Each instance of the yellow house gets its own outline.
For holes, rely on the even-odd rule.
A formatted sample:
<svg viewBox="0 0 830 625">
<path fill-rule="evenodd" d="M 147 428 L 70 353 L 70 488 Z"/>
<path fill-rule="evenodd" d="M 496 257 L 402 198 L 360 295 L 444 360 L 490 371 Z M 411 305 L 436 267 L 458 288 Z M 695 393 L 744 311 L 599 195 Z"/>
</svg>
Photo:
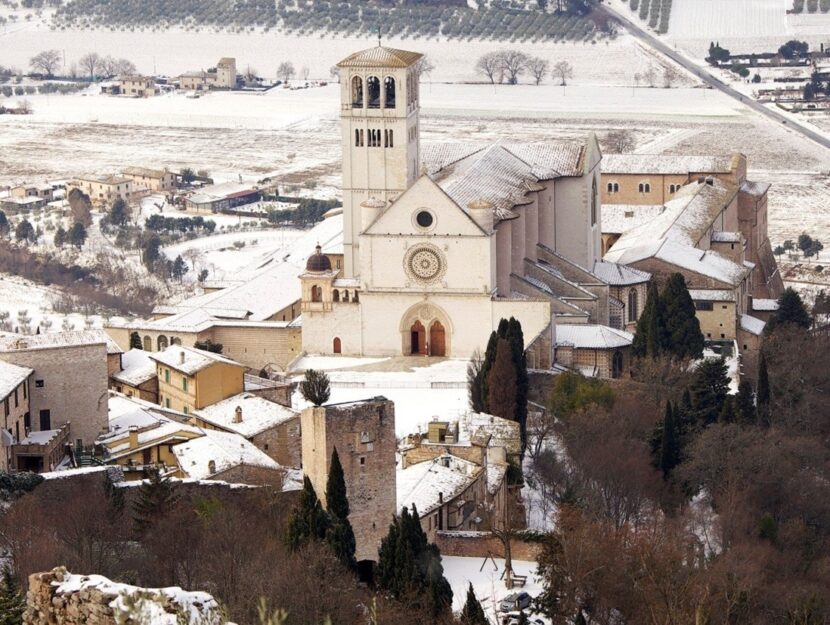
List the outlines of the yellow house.
<svg viewBox="0 0 830 625">
<path fill-rule="evenodd" d="M 172 345 L 163 351 L 150 354 L 150 358 L 156 362 L 158 381 L 159 404 L 165 408 L 182 412 L 188 414 L 242 392 L 244 388 L 244 366 L 219 354 L 194 348 Z"/>
</svg>

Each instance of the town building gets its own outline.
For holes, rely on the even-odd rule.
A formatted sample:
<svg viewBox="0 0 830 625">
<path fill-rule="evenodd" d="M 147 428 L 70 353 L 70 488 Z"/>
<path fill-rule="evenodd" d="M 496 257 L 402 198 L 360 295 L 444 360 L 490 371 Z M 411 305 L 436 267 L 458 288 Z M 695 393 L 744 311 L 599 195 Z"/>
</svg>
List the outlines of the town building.
<svg viewBox="0 0 830 625">
<path fill-rule="evenodd" d="M 3 406 L 3 428 L 0 434 L 0 470 L 7 472 L 18 467 L 12 463 L 12 447 L 27 437 L 30 418 L 29 395 L 30 380 L 34 372 L 31 368 L 18 366 L 7 362 L 0 362 L 0 400 Z"/>
<path fill-rule="evenodd" d="M 51 184 L 45 183 L 39 184 L 23 184 L 11 187 L 10 192 L 10 197 L 20 199 L 34 197 L 43 199 L 47 202 L 51 201 L 55 199 L 54 194 L 55 189 Z"/>
<path fill-rule="evenodd" d="M 205 71 L 196 71 L 183 74 L 179 76 L 179 87 L 184 90 L 193 91 L 200 91 L 212 89 L 235 89 L 237 85 L 237 75 L 236 60 L 232 57 L 224 57 L 219 60 L 216 66 Z"/>
<path fill-rule="evenodd" d="M 238 483 L 273 486 L 282 489 L 286 471 L 269 456 L 243 437 L 236 434 L 215 430 L 203 430 L 201 436 L 173 446 L 172 451 L 176 458 L 181 477 L 202 480 L 221 480 L 233 483 Z"/>
<path fill-rule="evenodd" d="M 166 192 L 175 189 L 176 185 L 176 175 L 166 169 L 156 169 L 141 167 L 129 167 L 122 170 L 122 175 L 126 178 L 132 180 L 134 189 L 142 188 L 156 192 Z"/>
<path fill-rule="evenodd" d="M 122 95 L 133 97 L 152 97 L 158 93 L 153 77 L 138 75 L 128 75 L 120 78 L 118 82 L 118 92 Z"/>
<path fill-rule="evenodd" d="M 173 345 L 163 351 L 150 354 L 150 358 L 156 363 L 159 391 L 159 403 L 166 408 L 176 410 L 188 414 L 242 392 L 244 388 L 244 366 L 219 354 L 195 348 Z"/>
<path fill-rule="evenodd" d="M 48 204 L 48 200 L 42 197 L 34 196 L 29 196 L 25 197 L 10 197 L 0 198 L 0 209 L 11 214 L 25 213 L 33 210 L 43 208 Z"/>
<path fill-rule="evenodd" d="M 310 480 L 320 500 L 324 502 L 332 453 L 336 447 L 343 469 L 350 509 L 349 521 L 353 528 L 356 540 L 356 557 L 357 561 L 376 561 L 381 540 L 387 534 L 389 522 L 398 511 L 395 484 L 396 447 L 394 403 L 382 397 L 376 397 L 368 400 L 306 408 L 301 415 L 302 441 L 302 471 Z"/>
<path fill-rule="evenodd" d="M 125 176 L 111 175 L 96 177 L 92 176 L 79 178 L 70 182 L 67 186 L 67 193 L 73 188 L 77 188 L 88 196 L 93 205 L 100 207 L 109 207 L 117 198 L 129 203 L 133 196 L 135 189 L 132 179 Z"/>
<path fill-rule="evenodd" d="M 117 370 L 110 373 L 109 388 L 130 397 L 134 397 L 153 403 L 158 403 L 158 378 L 156 364 L 149 356 L 149 352 L 139 349 L 132 349 L 121 355 L 120 366 Z"/>
<path fill-rule="evenodd" d="M 578 371 L 587 376 L 606 379 L 622 377 L 629 368 L 631 357 L 631 346 L 634 334 L 606 326 L 587 324 L 562 324 L 557 326 L 556 346 L 557 354 L 557 363 Z"/>
<path fill-rule="evenodd" d="M 249 392 L 244 392 L 200 409 L 192 414 L 190 422 L 200 428 L 235 433 L 247 439 L 281 466 L 299 468 L 301 464 L 301 439 L 300 416 L 298 412 L 288 407 Z"/>
<path fill-rule="evenodd" d="M 230 210 L 234 208 L 259 201 L 261 197 L 261 191 L 254 185 L 245 183 L 228 182 L 203 186 L 184 199 L 187 208 L 198 212 L 215 213 Z"/>
</svg>

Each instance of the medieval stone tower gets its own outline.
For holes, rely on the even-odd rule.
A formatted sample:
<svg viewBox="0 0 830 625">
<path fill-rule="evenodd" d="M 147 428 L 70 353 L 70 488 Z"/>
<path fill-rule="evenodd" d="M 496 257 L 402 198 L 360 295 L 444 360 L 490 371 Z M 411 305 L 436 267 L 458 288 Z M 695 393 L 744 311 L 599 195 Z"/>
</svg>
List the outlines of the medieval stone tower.
<svg viewBox="0 0 830 625">
<path fill-rule="evenodd" d="M 356 557 L 358 561 L 377 561 L 380 544 L 396 511 L 396 444 L 394 403 L 381 396 L 369 400 L 307 408 L 301 415 L 302 447 L 302 469 L 311 481 L 320 500 L 325 506 L 325 493 L 332 451 L 336 447 L 343 468 L 350 508 L 349 519 L 356 537 Z"/>
<path fill-rule="evenodd" d="M 386 206 L 414 182 L 419 172 L 419 83 L 416 65 L 422 54 L 378 46 L 351 55 L 339 63 L 341 92 L 341 119 L 343 160 L 344 278 L 357 277 L 360 271 L 358 236 Z"/>
</svg>

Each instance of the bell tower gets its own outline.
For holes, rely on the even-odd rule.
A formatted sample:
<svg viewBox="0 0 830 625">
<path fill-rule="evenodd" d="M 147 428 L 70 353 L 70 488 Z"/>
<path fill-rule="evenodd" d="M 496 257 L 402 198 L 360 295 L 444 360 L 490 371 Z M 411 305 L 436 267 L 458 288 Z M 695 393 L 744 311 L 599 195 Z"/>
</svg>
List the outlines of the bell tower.
<svg viewBox="0 0 830 625">
<path fill-rule="evenodd" d="M 419 169 L 419 86 L 417 64 L 422 54 L 378 46 L 350 55 L 337 64 L 340 72 L 342 147 L 343 159 L 344 277 L 359 277 L 359 235 L 371 222 L 372 217 L 382 211 L 372 206 L 381 202 L 386 206 L 415 182 Z"/>
</svg>

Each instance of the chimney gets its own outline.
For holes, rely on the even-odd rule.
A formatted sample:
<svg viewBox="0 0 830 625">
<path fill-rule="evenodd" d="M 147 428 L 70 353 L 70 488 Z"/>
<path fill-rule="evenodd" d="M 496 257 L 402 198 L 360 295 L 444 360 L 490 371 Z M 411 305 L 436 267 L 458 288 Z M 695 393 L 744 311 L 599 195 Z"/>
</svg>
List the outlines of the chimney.
<svg viewBox="0 0 830 625">
<path fill-rule="evenodd" d="M 242 414 L 242 410 L 241 406 L 236 406 L 234 414 L 233 423 L 240 423 L 243 421 Z"/>
<path fill-rule="evenodd" d="M 186 356 L 185 352 L 182 348 L 180 351 L 179 358 L 180 364 L 184 364 Z"/>
<path fill-rule="evenodd" d="M 129 426 L 129 445 L 130 449 L 138 447 L 138 426 Z"/>
</svg>

